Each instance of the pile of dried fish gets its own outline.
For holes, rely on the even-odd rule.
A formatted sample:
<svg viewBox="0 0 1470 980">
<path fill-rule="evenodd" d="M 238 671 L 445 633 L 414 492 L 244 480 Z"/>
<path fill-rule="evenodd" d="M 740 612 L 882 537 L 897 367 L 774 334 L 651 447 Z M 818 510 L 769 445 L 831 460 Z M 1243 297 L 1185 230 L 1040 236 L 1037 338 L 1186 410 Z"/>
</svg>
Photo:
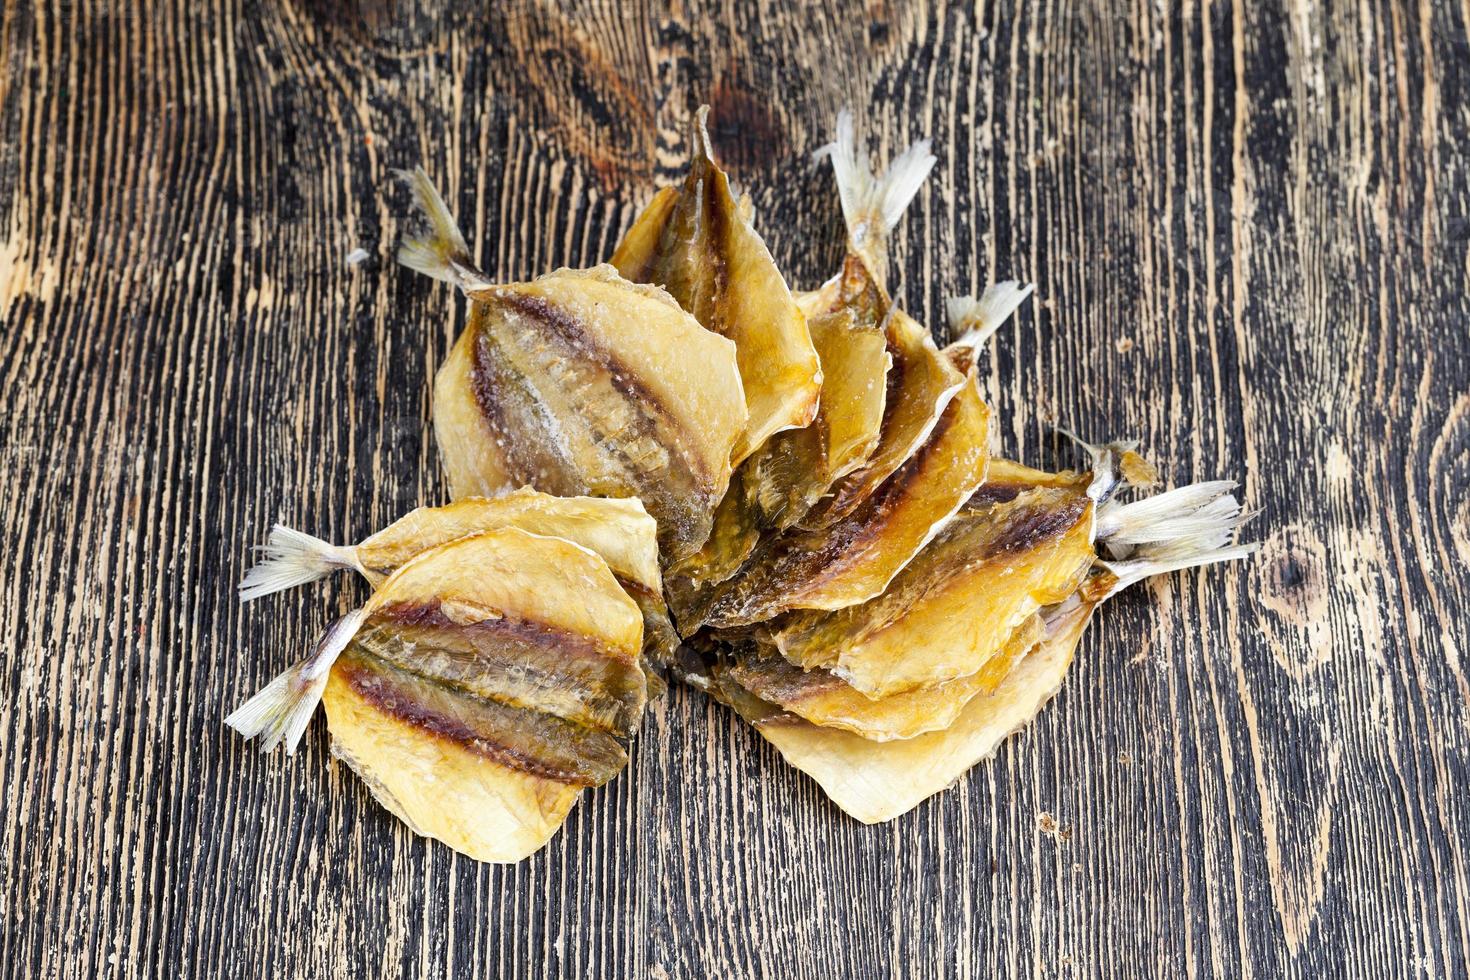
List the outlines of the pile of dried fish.
<svg viewBox="0 0 1470 980">
<path fill-rule="evenodd" d="M 332 751 L 408 826 L 481 861 L 519 861 L 558 830 L 581 789 L 606 783 L 628 763 L 625 745 L 669 674 L 728 704 L 851 815 L 867 823 L 895 818 L 952 783 L 1033 718 L 1058 688 L 1097 605 L 1139 579 L 1248 554 L 1232 541 L 1243 516 L 1230 482 L 1203 483 L 1147 496 L 1157 477 L 1132 444 L 1080 445 L 1087 468 L 1051 473 L 990 455 L 992 416 L 975 379 L 979 351 L 1032 291 L 1012 281 L 949 303 L 953 343 L 938 349 L 928 328 L 900 310 L 888 290 L 888 237 L 935 162 L 924 140 L 874 175 L 845 112 L 828 147 L 849 235 L 842 267 L 816 291 L 793 294 L 753 224 L 752 208 L 715 161 L 701 109 L 687 179 L 658 193 L 605 265 L 501 285 L 479 272 L 448 210 L 422 170 L 406 176 L 431 231 L 402 246 L 402 264 L 458 287 L 470 301 L 469 322 L 434 381 L 433 423 L 453 502 L 416 510 L 357 544 L 342 547 L 278 525 L 239 590 L 249 600 L 349 568 L 373 585 L 368 602 L 330 627 L 312 651 L 226 719 L 239 732 L 293 752 L 318 703 L 325 704 Z"/>
</svg>

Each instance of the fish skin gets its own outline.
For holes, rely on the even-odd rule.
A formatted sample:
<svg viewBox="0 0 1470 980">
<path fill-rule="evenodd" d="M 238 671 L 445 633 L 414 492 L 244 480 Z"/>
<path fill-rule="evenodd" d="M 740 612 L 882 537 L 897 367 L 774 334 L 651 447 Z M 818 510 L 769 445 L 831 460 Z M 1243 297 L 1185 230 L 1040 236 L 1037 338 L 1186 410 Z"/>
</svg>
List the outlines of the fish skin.
<svg viewBox="0 0 1470 980">
<path fill-rule="evenodd" d="M 469 327 L 436 378 L 434 408 L 436 434 L 453 496 L 495 496 L 525 484 L 556 495 L 639 497 L 657 521 L 664 562 L 672 562 L 696 552 L 710 532 L 713 510 L 730 483 L 730 454 L 744 429 L 746 412 L 733 343 L 702 328 L 662 290 L 625 281 L 608 265 L 588 271 L 560 270 L 528 283 L 482 287 L 467 291 L 474 305 Z"/>
<path fill-rule="evenodd" d="M 731 456 L 737 465 L 779 431 L 807 426 L 816 414 L 823 375 L 806 322 L 772 256 L 750 222 L 748 200 L 736 200 L 728 176 L 715 161 L 707 130 L 708 106 L 696 113 L 692 137 L 693 154 L 684 184 L 659 192 L 615 250 L 611 263 L 629 280 L 660 285 L 707 329 L 734 341 L 749 414 L 747 426 Z"/>
</svg>

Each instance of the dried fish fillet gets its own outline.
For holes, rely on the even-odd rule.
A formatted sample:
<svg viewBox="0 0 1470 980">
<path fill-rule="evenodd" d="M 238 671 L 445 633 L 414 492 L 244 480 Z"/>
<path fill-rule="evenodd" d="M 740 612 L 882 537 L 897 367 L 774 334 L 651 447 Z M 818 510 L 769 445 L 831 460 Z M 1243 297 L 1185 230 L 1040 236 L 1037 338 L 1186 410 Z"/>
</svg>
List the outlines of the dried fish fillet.
<svg viewBox="0 0 1470 980">
<path fill-rule="evenodd" d="M 1024 656 L 991 694 L 972 698 L 949 727 L 908 739 L 875 741 L 849 731 L 815 726 L 739 688 L 728 676 L 720 676 L 716 692 L 770 741 L 790 764 L 813 777 L 836 805 L 859 821 L 870 824 L 891 820 L 909 811 L 925 799 L 949 787 L 975 765 L 992 755 L 1007 736 L 1028 724 L 1058 690 L 1086 622 L 1089 608 L 1079 601 L 1069 615 L 1051 617 L 1044 640 Z"/>
<path fill-rule="evenodd" d="M 319 699 L 325 703 L 335 751 L 364 779 L 380 801 L 419 833 L 437 838 L 480 861 L 515 861 L 540 848 L 560 824 L 580 789 L 609 781 L 627 762 L 619 740 L 637 729 L 647 698 L 647 680 L 639 664 L 643 617 L 602 558 L 577 544 L 507 526 L 462 537 L 418 553 L 389 575 L 365 605 L 333 626 L 308 658 L 285 672 L 226 720 L 246 737 L 261 737 L 265 750 L 283 742 L 292 753 Z"/>
<path fill-rule="evenodd" d="M 589 549 L 604 559 L 626 593 L 637 602 L 644 616 L 644 653 L 653 663 L 667 662 L 678 642 L 663 598 L 655 522 L 638 500 L 585 497 L 554 497 L 525 487 L 498 498 L 467 497 L 447 505 L 416 509 L 354 546 L 338 546 L 279 524 L 272 528 L 267 544 L 260 549 L 266 558 L 248 571 L 238 590 L 243 602 L 316 580 L 342 568 L 359 571 L 375 588 L 405 562 L 430 548 L 467 535 L 502 527 L 517 527 L 530 533 L 562 538 Z"/>
<path fill-rule="evenodd" d="M 887 319 L 886 333 L 892 364 L 887 376 L 887 392 L 879 442 L 863 465 L 836 483 L 824 500 L 805 515 L 800 523 L 807 528 L 827 528 L 851 513 L 925 442 L 952 399 L 965 383 L 965 376 L 938 350 L 927 328 L 895 308 Z"/>
<path fill-rule="evenodd" d="M 963 511 L 877 596 L 864 603 L 826 613 L 800 612 L 786 617 L 775 631 L 774 642 L 784 657 L 801 668 L 824 667 L 869 698 L 880 698 L 973 675 L 1001 650 L 1018 627 L 1041 608 L 1063 600 L 1075 590 L 1095 558 L 1092 539 L 1092 500 L 1079 491 L 1037 488 L 985 509 Z"/>
<path fill-rule="evenodd" d="M 891 362 L 883 335 L 876 329 L 861 329 L 850 311 L 817 315 L 811 322 L 811 330 L 821 361 L 824 380 L 822 408 L 808 427 L 777 432 L 745 460 L 732 479 L 729 491 L 716 510 L 712 533 L 699 553 L 671 568 L 667 577 L 673 607 L 683 613 L 699 600 L 701 591 L 734 575 L 754 550 L 763 532 L 782 531 L 800 519 L 836 479 L 862 463 L 877 441 L 885 394 L 884 377 Z"/>
<path fill-rule="evenodd" d="M 1192 488 L 1180 488 L 1170 508 L 1134 509 L 1124 514 L 1123 521 L 1138 530 L 1148 521 L 1160 521 L 1163 509 L 1176 534 L 1158 530 L 1151 541 L 1132 547 L 1128 561 L 1098 563 L 1098 572 L 1071 596 L 1043 612 L 1045 633 L 1039 643 L 1015 663 L 992 693 L 971 699 L 949 727 L 912 738 L 878 741 L 838 728 L 817 726 L 744 689 L 727 668 L 715 665 L 706 686 L 756 727 L 790 764 L 812 776 L 842 809 L 866 824 L 893 819 L 951 785 L 977 763 L 991 756 L 1007 736 L 1028 724 L 1059 689 L 1078 642 L 1097 604 L 1143 578 L 1246 556 L 1257 546 L 1230 546 L 1241 519 L 1238 507 L 1230 514 L 1223 507 L 1208 511 Z"/>
<path fill-rule="evenodd" d="M 802 670 L 775 653 L 738 655 L 729 669 L 729 678 L 751 693 L 817 726 L 848 731 L 874 741 L 905 739 L 949 727 L 972 698 L 992 694 L 1014 667 L 1042 639 L 1044 622 L 1040 614 L 1032 614 L 972 675 L 876 699 L 865 695 L 827 669 Z"/>
<path fill-rule="evenodd" d="M 733 343 L 705 329 L 660 288 L 627 282 L 610 266 L 553 272 L 528 283 L 495 285 L 474 269 L 460 234 L 424 173 L 409 175 L 419 204 L 435 230 L 430 237 L 409 241 L 399 254 L 403 264 L 458 286 L 472 302 L 469 323 L 437 377 L 434 390 L 435 430 L 453 496 L 492 496 L 523 485 L 560 496 L 639 497 L 658 523 L 661 548 L 667 562 L 695 553 L 709 534 L 713 511 L 729 483 L 731 454 L 745 430 L 747 413 Z"/>
<path fill-rule="evenodd" d="M 950 400 L 959 389 L 976 353 L 1013 314 L 1035 287 L 1008 280 L 990 287 L 979 300 L 964 296 L 950 301 L 949 310 L 957 340 L 941 354 L 937 349 L 926 327 L 894 308 L 885 327 L 894 364 L 888 375 L 888 395 L 879 443 L 864 465 L 833 486 L 831 495 L 802 519 L 802 525 L 809 528 L 826 527 L 853 511 L 878 486 L 911 456 L 928 436 Z"/>
<path fill-rule="evenodd" d="M 669 571 L 670 603 L 681 621 L 697 619 L 697 606 L 709 600 L 706 590 L 730 578 L 752 554 L 763 532 L 784 530 L 801 520 L 837 480 L 862 467 L 878 444 L 889 396 L 887 380 L 894 358 L 888 324 L 893 306 L 885 285 L 887 237 L 935 162 L 926 140 L 915 144 L 878 178 L 856 151 L 851 113 L 839 116 L 838 140 L 818 151 L 817 158 L 831 156 L 849 232 L 848 250 L 841 271 L 818 290 L 797 296 L 796 301 L 807 321 L 823 379 L 818 413 L 809 427 L 779 432 L 753 450 L 732 481 L 731 488 L 716 514 L 714 529 L 701 552 Z M 649 213 L 672 206 L 667 201 L 650 206 Z"/>
<path fill-rule="evenodd" d="M 730 628 L 765 621 L 789 609 L 838 609 L 866 601 L 879 593 L 947 522 L 983 481 L 988 460 L 989 410 L 981 399 L 972 374 L 949 404 L 925 443 L 856 510 L 824 530 L 794 530 L 762 543 L 739 575 L 711 590 L 694 611 L 686 630 L 696 625 Z"/>
<path fill-rule="evenodd" d="M 734 462 L 739 463 L 777 431 L 806 426 L 816 414 L 822 375 L 808 327 L 771 255 L 748 218 L 748 200 L 737 202 L 726 173 L 716 164 L 707 130 L 708 106 L 696 114 L 692 139 L 694 153 L 687 176 L 681 188 L 666 188 L 658 194 L 621 242 L 610 261 L 626 279 L 662 286 L 705 327 L 734 341 L 749 414 L 748 425 L 734 452 Z"/>
</svg>

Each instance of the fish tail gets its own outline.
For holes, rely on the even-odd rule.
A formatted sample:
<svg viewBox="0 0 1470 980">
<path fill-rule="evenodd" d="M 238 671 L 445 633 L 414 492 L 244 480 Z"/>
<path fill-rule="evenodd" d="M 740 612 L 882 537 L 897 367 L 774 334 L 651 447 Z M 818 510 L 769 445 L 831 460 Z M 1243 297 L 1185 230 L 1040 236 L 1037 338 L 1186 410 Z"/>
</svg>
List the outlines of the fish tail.
<svg viewBox="0 0 1470 980">
<path fill-rule="evenodd" d="M 359 609 L 337 620 L 324 633 L 310 656 L 278 675 L 259 692 L 226 717 L 225 724 L 246 738 L 261 738 L 261 752 L 269 752 L 279 745 L 285 745 L 287 755 L 293 755 L 304 731 L 322 696 L 332 664 L 355 636 L 365 616 L 365 610 Z"/>
<path fill-rule="evenodd" d="M 1034 292 L 1034 284 L 1024 284 L 1016 280 L 1000 282 L 988 287 L 980 298 L 969 295 L 948 298 L 947 312 L 955 339 L 952 344 L 978 349 L 1014 314 L 1024 300 Z"/>
<path fill-rule="evenodd" d="M 427 220 L 429 234 L 407 237 L 398 249 L 397 258 L 400 264 L 438 280 L 466 289 L 487 284 L 487 280 L 475 267 L 466 242 L 447 206 L 421 165 L 411 171 L 397 170 L 393 172 L 409 185 L 417 211 Z"/>
<path fill-rule="evenodd" d="M 360 568 L 353 548 L 333 545 L 323 540 L 277 523 L 271 530 L 267 544 L 256 549 L 265 557 L 248 571 L 238 587 L 240 601 L 244 602 L 317 580 L 340 568 Z"/>
<path fill-rule="evenodd" d="M 1241 506 L 1232 493 L 1237 487 L 1236 481 L 1222 480 L 1192 484 L 1127 504 L 1110 501 L 1099 508 L 1096 529 L 1096 539 L 1122 558 L 1131 547 L 1184 539 L 1191 540 L 1211 535 L 1230 535 L 1240 521 Z"/>
<path fill-rule="evenodd" d="M 875 176 L 865 153 L 859 153 L 851 110 L 844 109 L 839 113 L 835 140 L 814 152 L 815 161 L 830 157 L 852 248 L 861 254 L 870 254 L 881 259 L 886 257 L 888 235 L 897 224 L 936 162 L 929 139 L 918 140 L 893 161 L 881 176 Z"/>
<path fill-rule="evenodd" d="M 1128 504 L 1107 503 L 1098 510 L 1097 540 L 1114 559 L 1100 563 L 1119 579 L 1110 594 L 1144 578 L 1180 570 L 1245 557 L 1259 548 L 1259 543 L 1233 544 L 1240 529 L 1250 516 L 1231 493 L 1237 485 L 1232 481 L 1212 481 L 1182 487 Z"/>
</svg>

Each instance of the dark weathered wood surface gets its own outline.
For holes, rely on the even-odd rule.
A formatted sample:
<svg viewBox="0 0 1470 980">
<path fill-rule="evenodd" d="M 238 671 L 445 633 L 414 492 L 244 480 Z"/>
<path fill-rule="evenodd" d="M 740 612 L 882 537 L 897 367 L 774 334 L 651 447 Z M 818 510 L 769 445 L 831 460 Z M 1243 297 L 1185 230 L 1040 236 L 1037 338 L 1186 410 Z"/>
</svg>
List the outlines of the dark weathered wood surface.
<svg viewBox="0 0 1470 980">
<path fill-rule="evenodd" d="M 1470 6 L 1464 0 L 954 4 L 649 3 L 440 5 L 409 0 L 131 3 L 9 0 L 0 27 L 0 864 L 0 971 L 17 976 L 764 976 L 1464 976 L 1470 967 L 1470 501 Z M 816 284 L 840 256 L 832 178 L 807 156 L 850 102 L 883 155 L 929 134 L 941 161 L 899 235 L 900 296 L 935 324 L 945 296 L 1006 275 L 1036 280 L 1037 300 L 999 338 L 986 375 L 1007 453 L 1054 463 L 1048 418 L 1100 435 L 1137 434 L 1171 481 L 1241 475 L 1264 550 L 1252 563 L 1141 587 L 1103 612 L 1057 702 L 952 791 L 888 826 L 858 826 L 717 705 L 682 691 L 654 711 L 625 775 L 584 799 L 546 851 L 515 867 L 480 866 L 409 835 L 328 752 L 319 721 L 296 759 L 261 758 L 220 720 L 365 592 L 351 581 L 241 608 L 232 590 L 271 520 L 353 540 L 442 491 L 426 417 L 428 382 L 463 313 L 462 300 L 390 262 L 405 203 L 388 169 L 422 162 L 447 191 L 488 270 L 506 279 L 602 260 L 654 188 L 680 172 L 689 113 L 710 100 L 719 152 L 754 197 L 771 248 L 799 286 Z"/>
</svg>

